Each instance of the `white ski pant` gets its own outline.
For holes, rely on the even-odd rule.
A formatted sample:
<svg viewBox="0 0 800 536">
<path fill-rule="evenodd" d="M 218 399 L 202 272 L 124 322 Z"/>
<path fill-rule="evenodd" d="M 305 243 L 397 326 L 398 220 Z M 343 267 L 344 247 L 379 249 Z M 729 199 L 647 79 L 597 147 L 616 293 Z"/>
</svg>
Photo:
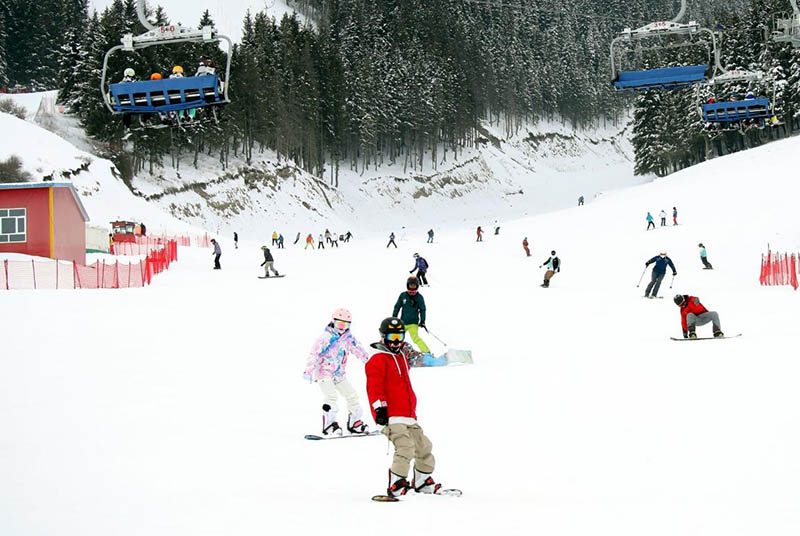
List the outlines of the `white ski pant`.
<svg viewBox="0 0 800 536">
<path fill-rule="evenodd" d="M 328 404 L 332 409 L 337 410 L 337 402 L 338 394 L 340 394 L 346 399 L 348 410 L 350 414 L 356 414 L 360 412 L 360 408 L 358 394 L 347 379 L 344 378 L 339 381 L 335 381 L 332 379 L 322 379 L 317 382 L 323 394 L 323 405 Z"/>
</svg>

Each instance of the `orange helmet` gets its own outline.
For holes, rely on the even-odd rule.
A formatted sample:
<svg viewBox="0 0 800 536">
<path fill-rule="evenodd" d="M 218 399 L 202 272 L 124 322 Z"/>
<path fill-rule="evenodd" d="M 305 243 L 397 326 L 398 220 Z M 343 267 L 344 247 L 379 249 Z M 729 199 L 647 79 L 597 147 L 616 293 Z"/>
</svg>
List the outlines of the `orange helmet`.
<svg viewBox="0 0 800 536">
<path fill-rule="evenodd" d="M 160 80 L 162 79 L 162 75 L 159 73 L 152 73 L 150 79 L 153 80 Z"/>
</svg>

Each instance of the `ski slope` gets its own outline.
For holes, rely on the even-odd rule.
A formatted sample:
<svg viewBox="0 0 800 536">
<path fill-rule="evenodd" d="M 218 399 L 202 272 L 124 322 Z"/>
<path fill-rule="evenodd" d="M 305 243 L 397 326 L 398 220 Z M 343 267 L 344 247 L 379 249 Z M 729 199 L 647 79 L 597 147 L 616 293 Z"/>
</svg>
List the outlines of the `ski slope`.
<svg viewBox="0 0 800 536">
<path fill-rule="evenodd" d="M 800 532 L 800 421 L 798 295 L 788 287 L 764 288 L 758 286 L 759 259 L 768 242 L 779 250 L 800 249 L 794 206 L 800 190 L 794 176 L 800 137 L 701 164 L 656 182 L 608 194 L 585 206 L 503 223 L 501 231 L 476 244 L 473 226 L 436 232 L 436 244 L 425 244 L 426 221 L 395 249 L 385 249 L 385 234 L 356 230 L 354 240 L 336 250 L 306 251 L 299 245 L 273 251 L 282 280 L 260 280 L 261 243 L 242 241 L 237 251 L 223 235 L 222 271 L 213 271 L 210 250 L 181 248 L 178 262 L 146 289 L 110 291 L 20 291 L 1 294 L 5 311 L 11 312 L 14 336 L 4 336 L 0 372 L 0 533 L 12 535 L 233 535 L 294 534 L 371 535 L 400 529 L 419 534 L 512 534 L 648 536 L 790 536 Z M 413 264 L 414 251 L 428 258 L 431 287 L 424 289 L 430 330 L 454 347 L 473 350 L 474 366 L 413 370 L 420 423 L 434 443 L 437 481 L 464 490 L 463 498 L 409 497 L 401 504 L 375 504 L 368 499 L 385 488 L 390 457 L 383 437 L 327 442 L 304 441 L 303 434 L 319 432 L 321 394 L 300 379 L 308 350 L 337 306 L 353 311 L 353 333 L 364 343 L 375 341 L 378 324 L 390 311 Z M 680 314 L 669 297 L 676 292 L 694 294 L 721 316 L 723 330 L 741 339 L 672 343 L 667 337 L 680 335 Z M 665 248 L 679 271 L 671 290 L 669 275 L 662 286 L 663 300 L 643 300 L 636 284 L 647 260 Z M 645 214 L 678 207 L 680 225 L 646 231 Z M 542 262 L 554 248 L 564 264 L 548 289 L 541 289 Z M 347 371 L 366 408 L 363 365 L 352 358 Z M 696 244 L 705 243 L 714 271 L 702 271 Z M 527 235 L 535 256 L 526 259 L 520 244 Z M 431 336 L 422 335 L 436 350 L 443 350 Z"/>
</svg>

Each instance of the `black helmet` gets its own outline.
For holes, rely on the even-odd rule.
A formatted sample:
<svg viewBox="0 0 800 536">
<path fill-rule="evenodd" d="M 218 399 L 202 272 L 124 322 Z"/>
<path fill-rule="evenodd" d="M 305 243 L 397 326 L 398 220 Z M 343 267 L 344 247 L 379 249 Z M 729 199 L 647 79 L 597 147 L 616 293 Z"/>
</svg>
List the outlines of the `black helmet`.
<svg viewBox="0 0 800 536">
<path fill-rule="evenodd" d="M 414 258 L 418 258 L 419 256 L 419 254 L 418 253 L 414 253 L 413 256 Z"/>
<path fill-rule="evenodd" d="M 555 256 L 556 255 L 556 251 L 554 250 L 552 250 L 551 253 L 552 256 Z"/>
<path fill-rule="evenodd" d="M 702 243 L 700 243 L 699 242 L 698 247 L 704 247 Z"/>
<path fill-rule="evenodd" d="M 674 300 L 675 304 L 679 306 L 682 305 L 685 300 L 685 297 L 682 295 L 678 294 L 677 296 L 676 294 L 673 300 Z"/>
<path fill-rule="evenodd" d="M 405 333 L 405 327 L 402 321 L 395 317 L 386 317 L 381 323 L 379 328 L 379 332 L 384 336 L 388 334 L 395 333 Z"/>
<path fill-rule="evenodd" d="M 417 278 L 413 276 L 412 276 L 407 279 L 406 288 L 409 289 L 418 289 L 419 287 L 419 283 Z"/>
</svg>

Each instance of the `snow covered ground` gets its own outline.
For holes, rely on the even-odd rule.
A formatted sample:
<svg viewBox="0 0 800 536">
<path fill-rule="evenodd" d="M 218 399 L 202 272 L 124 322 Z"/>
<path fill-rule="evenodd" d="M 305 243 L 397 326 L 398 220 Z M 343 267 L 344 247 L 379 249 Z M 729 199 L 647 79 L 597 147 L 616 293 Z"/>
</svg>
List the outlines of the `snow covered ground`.
<svg viewBox="0 0 800 536">
<path fill-rule="evenodd" d="M 18 536 L 331 534 L 368 535 L 406 529 L 417 534 L 514 534 L 647 536 L 795 536 L 800 530 L 800 406 L 796 293 L 788 287 L 760 288 L 758 282 L 759 259 L 768 242 L 782 250 L 800 249 L 794 206 L 800 190 L 793 173 L 800 137 L 705 163 L 653 183 L 607 194 L 589 205 L 502 223 L 501 233 L 477 244 L 471 224 L 438 231 L 435 244 L 425 244 L 424 232 L 410 233 L 397 250 L 385 248 L 385 234 L 356 232 L 355 240 L 336 249 L 305 251 L 299 245 L 273 251 L 283 279 L 260 281 L 261 243 L 243 241 L 237 251 L 223 235 L 222 271 L 213 271 L 209 250 L 180 248 L 179 261 L 145 289 L 109 291 L 19 291 L 0 294 L 8 319 L 0 364 L 0 533 Z M 390 457 L 383 437 L 324 442 L 304 441 L 303 434 L 319 432 L 321 393 L 300 379 L 307 352 L 335 307 L 351 308 L 354 334 L 366 343 L 376 339 L 378 323 L 391 312 L 417 251 L 428 258 L 432 287 L 424 289 L 430 330 L 454 347 L 474 350 L 474 366 L 412 371 L 420 421 L 434 444 L 439 481 L 464 491 L 463 498 L 410 497 L 401 504 L 373 504 L 368 497 L 385 489 Z M 745 333 L 732 341 L 671 342 L 668 336 L 680 336 L 680 315 L 670 296 L 677 292 L 698 295 L 710 309 L 719 311 L 726 334 Z M 675 262 L 679 276 L 661 287 L 665 300 L 645 300 L 636 285 L 646 260 L 664 248 Z M 677 205 L 680 225 L 645 231 L 645 211 L 670 210 Z M 564 264 L 549 289 L 540 289 L 542 262 L 554 248 Z M 365 404 L 363 364 L 352 359 L 347 372 Z M 702 241 L 716 270 L 702 271 L 696 244 Z M 520 241 L 527 235 L 535 256 L 526 259 Z"/>
</svg>

